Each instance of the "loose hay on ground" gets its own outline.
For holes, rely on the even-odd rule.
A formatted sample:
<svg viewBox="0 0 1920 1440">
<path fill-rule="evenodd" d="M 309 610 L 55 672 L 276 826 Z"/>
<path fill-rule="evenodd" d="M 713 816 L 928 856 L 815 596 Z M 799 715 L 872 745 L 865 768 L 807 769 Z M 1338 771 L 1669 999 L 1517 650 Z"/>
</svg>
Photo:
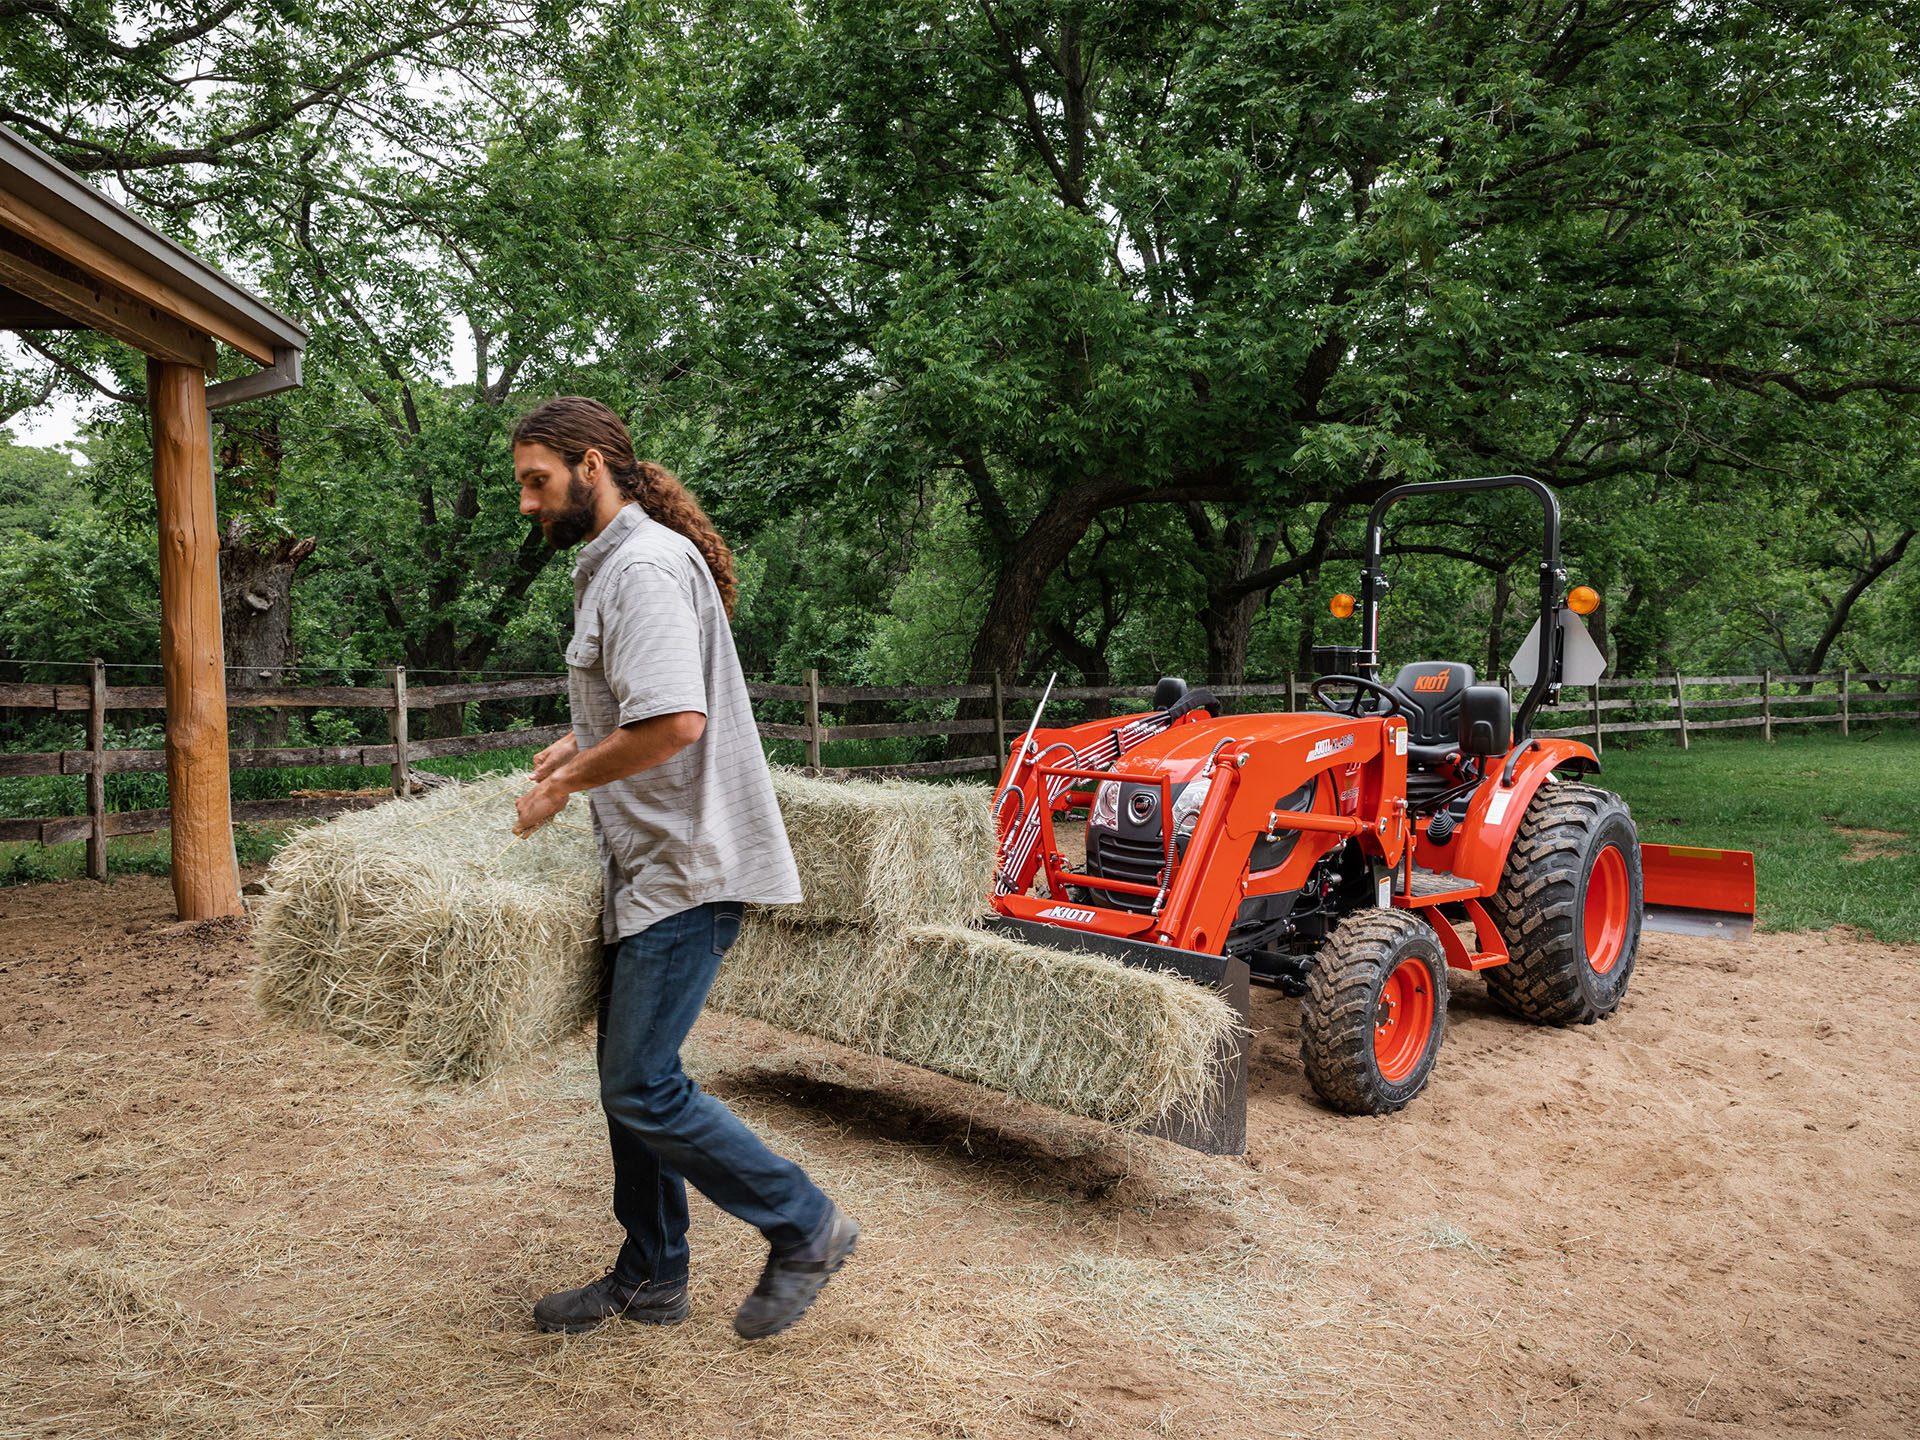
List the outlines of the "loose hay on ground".
<svg viewBox="0 0 1920 1440">
<path fill-rule="evenodd" d="M 713 1005 L 987 1086 L 1063 1111 L 1130 1127 L 1149 1123 L 1176 1109 L 1200 1109 L 1214 1090 L 1214 1058 L 1240 1021 L 1223 997 L 1172 975 L 1136 969 L 1094 955 L 1059 951 L 960 926 L 925 926 L 878 933 L 851 927 L 794 926 L 754 914 L 722 968 L 712 999 Z"/>
<path fill-rule="evenodd" d="M 265 878 L 267 894 L 254 924 L 259 960 L 253 994 L 267 1014 L 297 1026 L 404 1053 L 409 1072 L 422 1081 L 473 1080 L 575 1031 L 590 1018 L 600 964 L 600 877 L 591 834 L 582 829 L 584 804 L 522 842 L 510 838 L 515 800 L 530 781 L 523 773 L 352 813 L 298 835 L 279 853 Z"/>
</svg>

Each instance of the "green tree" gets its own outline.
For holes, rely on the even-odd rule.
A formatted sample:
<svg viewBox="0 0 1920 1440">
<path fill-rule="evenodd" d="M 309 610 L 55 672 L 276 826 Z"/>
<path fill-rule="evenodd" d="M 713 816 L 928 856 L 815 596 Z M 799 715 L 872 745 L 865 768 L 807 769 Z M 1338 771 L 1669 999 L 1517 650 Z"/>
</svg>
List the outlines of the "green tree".
<svg viewBox="0 0 1920 1440">
<path fill-rule="evenodd" d="M 1555 12 L 1514 4 L 1401 13 L 1343 0 L 1182 7 L 979 0 L 969 5 L 818 4 L 796 13 L 761 10 L 731 107 L 738 161 L 775 180 L 797 241 L 780 255 L 791 321 L 764 334 L 757 392 L 731 411 L 770 486 L 810 475 L 845 503 L 881 509 L 932 473 L 963 488 L 992 584 L 967 660 L 973 674 L 1022 670 L 1051 578 L 1105 513 L 1145 505 L 1205 505 L 1214 537 L 1236 557 L 1304 504 L 1363 505 L 1390 482 L 1433 475 L 1522 469 L 1570 488 L 1631 474 L 1722 482 L 1829 439 L 1843 400 L 1905 427 L 1914 380 L 1910 240 L 1916 146 L 1910 109 L 1912 6 L 1602 4 Z M 1237 602 L 1315 568 L 1294 555 L 1229 569 L 1206 602 L 1221 637 L 1208 666 L 1233 671 L 1248 627 Z M 1201 526 L 1195 552 L 1216 579 L 1220 554 Z"/>
</svg>

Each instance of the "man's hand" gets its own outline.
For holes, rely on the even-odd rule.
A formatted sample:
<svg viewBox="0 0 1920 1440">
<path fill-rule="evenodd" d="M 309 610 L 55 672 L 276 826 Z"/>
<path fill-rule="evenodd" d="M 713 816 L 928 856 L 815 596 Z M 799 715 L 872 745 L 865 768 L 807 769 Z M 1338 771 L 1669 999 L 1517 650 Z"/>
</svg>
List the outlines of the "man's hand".
<svg viewBox="0 0 1920 1440">
<path fill-rule="evenodd" d="M 533 833 L 545 825 L 566 806 L 570 797 L 568 790 L 548 780 L 542 780 L 517 801 L 517 818 L 512 833 L 517 837 L 524 837 Z"/>
<path fill-rule="evenodd" d="M 536 785 L 518 800 L 514 835 L 522 838 L 547 824 L 565 805 L 570 795 L 647 770 L 667 760 L 703 736 L 706 717 L 699 711 L 669 713 L 624 726 L 590 749 L 581 752 L 571 734 L 536 756 Z"/>
<path fill-rule="evenodd" d="M 533 759 L 533 777 L 537 782 L 551 778 L 555 771 L 572 759 L 578 752 L 578 738 L 571 732 L 539 752 Z"/>
</svg>

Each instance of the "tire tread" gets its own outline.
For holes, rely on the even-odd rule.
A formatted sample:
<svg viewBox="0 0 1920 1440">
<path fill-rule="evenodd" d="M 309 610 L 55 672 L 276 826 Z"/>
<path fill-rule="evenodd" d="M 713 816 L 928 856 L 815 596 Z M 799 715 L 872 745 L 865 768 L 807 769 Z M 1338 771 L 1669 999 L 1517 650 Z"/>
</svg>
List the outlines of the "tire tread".
<svg viewBox="0 0 1920 1440">
<path fill-rule="evenodd" d="M 1624 995 L 1637 955 L 1638 925 L 1632 923 L 1624 951 L 1601 994 L 1584 981 L 1584 942 L 1577 905 L 1588 839 L 1616 813 L 1632 820 L 1623 801 L 1610 792 L 1583 783 L 1561 782 L 1543 786 L 1532 798 L 1510 846 L 1500 887 L 1485 905 L 1510 950 L 1509 962 L 1483 971 L 1489 993 L 1502 1007 L 1535 1023 L 1561 1025 L 1594 1022 L 1614 1013 Z M 1639 870 L 1636 843 L 1630 868 L 1636 876 Z"/>
<path fill-rule="evenodd" d="M 1439 956 L 1438 942 L 1427 925 L 1407 911 L 1371 909 L 1354 913 L 1339 924 L 1315 957 L 1301 1004 L 1301 1056 L 1311 1085 L 1330 1106 L 1347 1114 L 1386 1114 L 1400 1110 L 1426 1086 L 1445 1029 L 1447 988 L 1444 960 L 1436 966 L 1434 1031 L 1425 1066 L 1415 1072 L 1413 1085 L 1388 1086 L 1372 1060 L 1372 1014 L 1374 994 L 1383 978 L 1383 957 L 1396 956 L 1406 940 L 1423 938 Z"/>
</svg>

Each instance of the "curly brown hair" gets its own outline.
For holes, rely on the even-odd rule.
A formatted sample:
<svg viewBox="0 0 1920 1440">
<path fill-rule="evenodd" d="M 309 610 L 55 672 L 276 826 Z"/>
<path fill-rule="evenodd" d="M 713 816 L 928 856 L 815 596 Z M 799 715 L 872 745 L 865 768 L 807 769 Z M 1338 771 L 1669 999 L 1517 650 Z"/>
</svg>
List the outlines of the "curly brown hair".
<svg viewBox="0 0 1920 1440">
<path fill-rule="evenodd" d="M 542 403 L 518 422 L 512 434 L 512 444 L 544 444 L 560 454 L 570 469 L 577 470 L 588 450 L 599 450 L 620 493 L 638 502 L 649 517 L 686 537 L 699 549 L 715 581 L 727 615 L 732 616 L 738 593 L 733 554 L 698 501 L 676 476 L 655 462 L 636 459 L 628 427 L 615 412 L 599 401 L 584 396 L 559 396 Z"/>
</svg>

